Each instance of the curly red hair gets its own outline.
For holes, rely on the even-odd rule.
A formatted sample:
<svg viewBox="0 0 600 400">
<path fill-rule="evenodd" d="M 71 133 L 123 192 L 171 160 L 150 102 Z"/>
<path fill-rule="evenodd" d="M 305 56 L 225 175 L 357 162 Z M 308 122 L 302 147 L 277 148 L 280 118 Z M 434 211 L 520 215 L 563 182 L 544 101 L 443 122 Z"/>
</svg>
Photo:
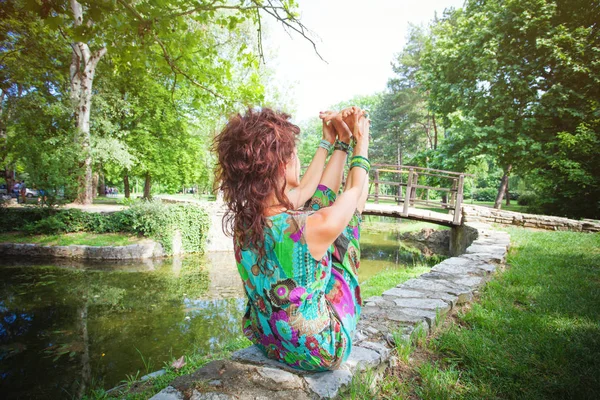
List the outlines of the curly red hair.
<svg viewBox="0 0 600 400">
<path fill-rule="evenodd" d="M 301 129 L 289 121 L 290 115 L 267 108 L 259 110 L 248 110 L 244 116 L 237 114 L 231 118 L 224 129 L 214 140 L 213 146 L 218 156 L 216 179 L 223 193 L 227 208 L 223 221 L 223 229 L 226 234 L 233 237 L 237 244 L 244 250 L 251 248 L 257 250 L 260 262 L 266 254 L 264 230 L 267 221 L 265 214 L 270 196 L 274 194 L 281 205 L 288 209 L 294 209 L 284 192 L 285 186 L 285 166 L 293 155 L 296 145 L 296 139 Z"/>
</svg>

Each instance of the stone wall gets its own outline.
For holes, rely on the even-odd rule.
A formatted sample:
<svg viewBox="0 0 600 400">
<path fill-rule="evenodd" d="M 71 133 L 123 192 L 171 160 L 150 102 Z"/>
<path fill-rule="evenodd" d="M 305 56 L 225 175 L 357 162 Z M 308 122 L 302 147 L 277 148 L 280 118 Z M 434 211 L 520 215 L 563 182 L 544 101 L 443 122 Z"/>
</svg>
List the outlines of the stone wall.
<svg viewBox="0 0 600 400">
<path fill-rule="evenodd" d="M 0 255 L 5 256 L 34 257 L 39 258 L 64 258 L 79 259 L 102 260 L 119 260 L 146 259 L 165 256 L 161 244 L 149 240 L 142 243 L 124 246 L 96 246 L 80 245 L 58 246 L 52 246 L 36 244 L 18 243 L 0 243 Z"/>
<path fill-rule="evenodd" d="M 462 208 L 463 218 L 463 222 L 472 222 L 495 223 L 550 230 L 568 230 L 582 232 L 600 232 L 600 222 L 589 220 L 576 220 L 559 217 L 521 213 L 494 209 L 486 207 L 470 205 L 464 205 Z"/>
<path fill-rule="evenodd" d="M 230 359 L 213 361 L 191 374 L 179 377 L 166 388 L 154 396 L 151 400 L 212 399 L 309 399 L 332 398 L 362 370 L 369 368 L 377 380 L 390 364 L 397 362 L 393 353 L 395 339 L 400 335 L 405 340 L 416 330 L 432 331 L 438 319 L 444 318 L 447 312 L 457 305 L 471 301 L 475 292 L 503 265 L 511 240 L 507 233 L 492 230 L 488 225 L 477 223 L 467 223 L 455 241 L 462 247 L 467 247 L 464 254 L 447 259 L 416 279 L 412 279 L 386 291 L 380 296 L 373 297 L 365 300 L 349 360 L 339 370 L 317 373 L 295 370 L 281 363 L 266 358 L 255 345 L 234 353 Z"/>
</svg>

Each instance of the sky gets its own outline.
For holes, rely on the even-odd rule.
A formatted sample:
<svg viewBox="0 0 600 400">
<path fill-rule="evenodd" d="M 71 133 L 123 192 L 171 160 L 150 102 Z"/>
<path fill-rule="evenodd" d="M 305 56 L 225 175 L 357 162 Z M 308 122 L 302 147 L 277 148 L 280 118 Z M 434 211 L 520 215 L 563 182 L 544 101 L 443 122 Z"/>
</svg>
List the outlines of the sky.
<svg viewBox="0 0 600 400">
<path fill-rule="evenodd" d="M 296 34 L 290 36 L 277 24 L 270 22 L 268 28 L 268 37 L 264 43 L 268 66 L 275 73 L 270 82 L 278 86 L 284 95 L 284 102 L 294 110 L 293 120 L 300 122 L 314 116 L 331 105 L 358 95 L 368 95 L 385 90 L 387 81 L 392 75 L 391 63 L 395 55 L 402 50 L 408 30 L 409 23 L 425 25 L 434 18 L 436 11 L 440 17 L 445 8 L 462 6 L 464 0 L 298 0 L 301 22 L 313 32 L 312 37 L 316 43 L 318 51 L 327 63 L 321 60 L 307 40 Z"/>
</svg>

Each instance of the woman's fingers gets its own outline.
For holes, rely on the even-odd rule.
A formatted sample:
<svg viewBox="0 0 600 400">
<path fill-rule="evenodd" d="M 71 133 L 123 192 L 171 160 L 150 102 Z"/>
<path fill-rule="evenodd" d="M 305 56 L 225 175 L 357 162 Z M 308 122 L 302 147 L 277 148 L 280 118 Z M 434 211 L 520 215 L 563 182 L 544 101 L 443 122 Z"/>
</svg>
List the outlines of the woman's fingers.
<svg viewBox="0 0 600 400">
<path fill-rule="evenodd" d="M 344 141 L 345 140 L 349 140 L 352 135 L 352 132 L 344 121 L 341 114 L 337 114 L 337 115 L 332 121 L 334 128 L 335 128 L 339 138 Z"/>
<path fill-rule="evenodd" d="M 335 118 L 338 113 L 333 111 L 328 111 L 330 110 L 326 111 L 323 111 L 319 113 L 319 118 L 323 120 L 323 121 L 327 123 L 333 119 L 334 118 Z"/>
</svg>

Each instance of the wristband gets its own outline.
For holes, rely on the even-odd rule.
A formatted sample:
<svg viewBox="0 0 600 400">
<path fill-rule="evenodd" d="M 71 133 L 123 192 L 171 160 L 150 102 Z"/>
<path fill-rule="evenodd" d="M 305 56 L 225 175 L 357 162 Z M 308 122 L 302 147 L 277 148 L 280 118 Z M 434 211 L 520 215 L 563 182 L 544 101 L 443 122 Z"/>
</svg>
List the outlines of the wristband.
<svg viewBox="0 0 600 400">
<path fill-rule="evenodd" d="M 338 139 L 337 139 L 334 146 L 334 150 L 339 150 L 343 151 L 347 154 L 349 154 L 351 152 L 352 148 L 350 145 L 350 144 L 343 142 Z"/>
<path fill-rule="evenodd" d="M 324 139 L 322 139 L 319 144 L 319 147 L 323 148 L 329 153 L 332 147 L 332 144 L 328 141 Z"/>
<path fill-rule="evenodd" d="M 360 156 L 353 156 L 351 159 L 350 168 L 358 167 L 364 169 L 367 173 L 368 174 L 370 170 L 371 165 L 369 160 L 367 158 Z"/>
</svg>

